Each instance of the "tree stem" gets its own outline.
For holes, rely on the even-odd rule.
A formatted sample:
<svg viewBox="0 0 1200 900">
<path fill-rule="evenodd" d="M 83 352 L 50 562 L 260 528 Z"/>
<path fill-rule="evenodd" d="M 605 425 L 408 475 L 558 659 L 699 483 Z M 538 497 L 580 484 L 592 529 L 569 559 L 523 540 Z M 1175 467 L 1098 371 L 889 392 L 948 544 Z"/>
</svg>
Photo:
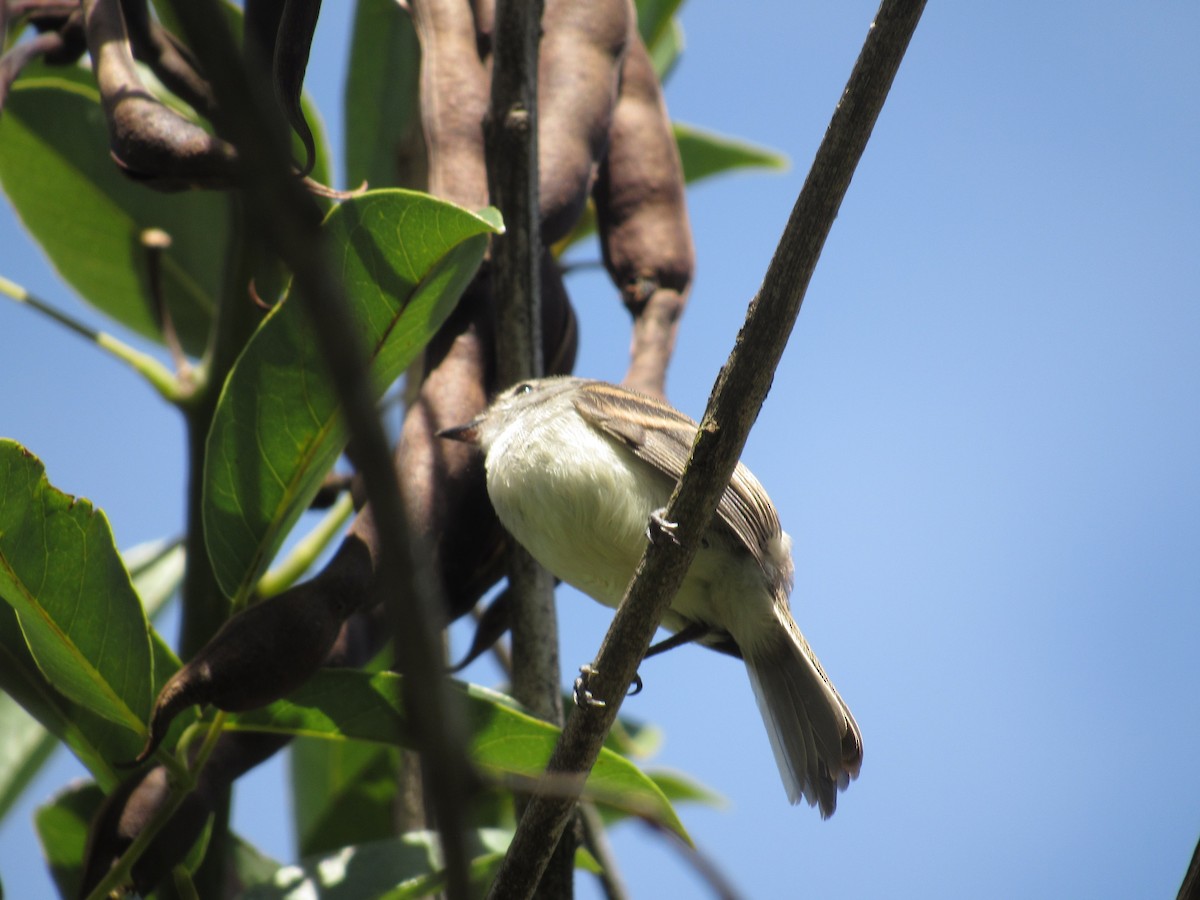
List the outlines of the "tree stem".
<svg viewBox="0 0 1200 900">
<path fill-rule="evenodd" d="M 538 153 L 538 49 L 543 3 L 539 0 L 497 0 L 490 105 L 484 129 L 490 196 L 505 218 L 506 232 L 494 240 L 494 292 L 498 300 L 498 383 L 503 386 L 543 375 L 541 320 L 541 260 Z M 553 578 L 521 546 L 511 543 L 508 558 L 508 580 L 513 595 L 512 648 L 514 696 L 541 717 L 561 726 L 563 719 Z M 541 887 L 541 895 L 563 899 L 572 896 L 576 837 L 562 842 Z"/>
</svg>

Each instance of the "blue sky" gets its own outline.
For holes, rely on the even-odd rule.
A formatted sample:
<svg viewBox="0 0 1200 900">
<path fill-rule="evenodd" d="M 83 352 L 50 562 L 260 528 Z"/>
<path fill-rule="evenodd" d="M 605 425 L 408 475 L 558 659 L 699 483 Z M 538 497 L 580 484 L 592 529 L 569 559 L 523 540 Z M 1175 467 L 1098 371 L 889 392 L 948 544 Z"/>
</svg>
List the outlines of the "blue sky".
<svg viewBox="0 0 1200 900">
<path fill-rule="evenodd" d="M 737 662 L 691 647 L 644 664 L 645 692 L 624 708 L 665 728 L 665 745 L 652 764 L 684 770 L 726 796 L 726 809 L 684 808 L 691 835 L 747 897 L 1172 896 L 1200 831 L 1200 420 L 1200 61 L 1193 50 L 1200 10 L 1193 2 L 1097 3 L 930 3 L 829 240 L 790 345 L 743 457 L 771 493 L 796 544 L 795 615 L 862 726 L 865 765 L 830 822 L 787 804 L 747 681 Z M 668 388 L 676 405 L 698 416 L 767 263 L 876 7 L 872 1 L 756 4 L 753 12 L 695 0 L 682 13 L 688 48 L 666 92 L 675 118 L 780 149 L 793 161 L 788 173 L 741 175 L 701 185 L 689 196 L 699 265 Z M 22 441 L 45 461 L 51 481 L 106 508 L 121 546 L 178 532 L 182 521 L 182 429 L 177 419 L 128 371 L 27 311 L 0 301 L 0 338 L 6 389 L 0 397 L 0 434 Z M 580 274 L 568 282 L 583 324 L 579 373 L 617 380 L 627 359 L 627 318 L 602 274 Z M 667 889 L 693 896 L 700 884 L 667 846 L 638 825 L 615 830 L 615 848 L 635 897 Z M 237 801 L 235 825 L 280 858 L 291 857 L 279 766 L 249 776 Z M 349 4 L 325 4 L 308 85 L 337 136 Z M 0 273 L 72 312 L 89 316 L 33 249 L 6 206 L 0 210 Z M 25 807 L 0 827 L 0 876 L 12 897 L 46 894 Z M 565 668 L 591 660 L 610 613 L 564 588 L 559 605 Z M 39 803 L 80 770 L 62 754 L 31 792 Z M 497 674 L 483 665 L 471 677 L 493 684 Z"/>
</svg>

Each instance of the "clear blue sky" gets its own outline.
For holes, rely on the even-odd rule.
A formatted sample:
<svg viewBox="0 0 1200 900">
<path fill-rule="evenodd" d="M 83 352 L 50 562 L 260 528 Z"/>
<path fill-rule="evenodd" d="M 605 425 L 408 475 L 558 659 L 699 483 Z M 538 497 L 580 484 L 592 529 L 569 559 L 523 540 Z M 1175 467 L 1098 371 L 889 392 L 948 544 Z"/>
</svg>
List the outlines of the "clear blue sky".
<svg viewBox="0 0 1200 900">
<path fill-rule="evenodd" d="M 1136 3 L 930 3 L 830 239 L 745 459 L 771 492 L 796 545 L 795 614 L 857 717 L 865 739 L 865 766 L 831 821 L 787 805 L 747 681 L 738 663 L 695 648 L 645 663 L 646 691 L 625 709 L 664 726 L 667 743 L 653 764 L 685 770 L 728 797 L 727 809 L 683 809 L 691 834 L 747 897 L 1173 897 L 1200 832 L 1200 220 L 1200 59 L 1194 51 L 1200 8 L 1190 1 Z M 699 267 L 669 386 L 675 404 L 697 416 L 762 274 L 875 9 L 874 1 L 756 4 L 753 10 L 694 0 L 682 15 L 689 47 L 667 90 L 674 117 L 771 146 L 792 158 L 790 172 L 732 177 L 698 187 L 690 197 Z M 25 310 L 0 301 L 0 431 L 40 454 L 54 483 L 104 506 L 123 547 L 181 528 L 181 425 L 131 373 Z M 616 380 L 625 366 L 628 337 L 625 315 L 602 276 L 579 275 L 569 283 L 582 318 L 581 374 Z M 623 825 L 613 836 L 633 896 L 694 895 L 700 886 L 666 846 L 638 825 Z M 249 777 L 237 801 L 236 825 L 277 857 L 290 858 L 280 766 Z M 349 4 L 326 4 L 308 84 L 337 136 Z M 76 313 L 82 308 L 0 210 L 0 273 Z M 25 807 L 0 828 L 0 874 L 11 897 L 47 895 Z M 563 589 L 560 605 L 565 667 L 591 660 L 609 614 Z M 38 803 L 79 770 L 63 754 L 31 792 Z"/>
</svg>

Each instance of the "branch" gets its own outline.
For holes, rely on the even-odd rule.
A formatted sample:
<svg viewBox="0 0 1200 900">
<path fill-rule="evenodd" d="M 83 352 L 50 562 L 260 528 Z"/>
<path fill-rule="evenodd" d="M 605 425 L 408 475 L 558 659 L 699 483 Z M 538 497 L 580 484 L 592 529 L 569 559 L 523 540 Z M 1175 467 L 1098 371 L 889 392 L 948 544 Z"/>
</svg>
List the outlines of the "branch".
<svg viewBox="0 0 1200 900">
<path fill-rule="evenodd" d="M 138 350 L 106 332 L 99 331 L 56 309 L 51 304 L 4 277 L 0 275 L 0 294 L 29 307 L 70 330 L 104 350 L 126 364 L 145 379 L 166 402 L 178 405 L 184 401 L 187 392 L 172 373 L 155 358 Z"/>
<path fill-rule="evenodd" d="M 490 106 L 484 130 L 490 196 L 503 214 L 507 232 L 493 242 L 493 285 L 498 304 L 497 355 L 499 385 L 504 386 L 543 374 L 541 274 L 542 259 L 538 159 L 538 56 L 543 0 L 497 0 L 494 33 Z M 513 598 L 511 627 L 514 696 L 538 715 L 561 727 L 563 718 L 553 577 L 522 547 L 510 541 L 508 556 L 508 579 Z M 563 841 L 542 891 L 546 896 L 571 897 L 573 892 L 575 840 Z"/>
<path fill-rule="evenodd" d="M 506 233 L 493 241 L 494 291 L 498 304 L 498 383 L 503 386 L 543 374 L 541 323 L 541 257 L 538 188 L 537 97 L 538 37 L 543 3 L 499 0 L 496 9 L 491 103 L 485 127 L 490 195 L 505 217 Z M 509 581 L 513 588 L 514 696 L 545 719 L 561 725 L 562 717 L 552 579 L 524 550 L 513 544 L 509 556 Z"/>
<path fill-rule="evenodd" d="M 1178 900 L 1193 900 L 1200 895 L 1200 841 L 1197 846 L 1192 856 L 1187 872 L 1186 872 L 1177 896 Z"/>
<path fill-rule="evenodd" d="M 570 719 L 546 769 L 553 778 L 571 777 L 578 790 L 594 761 L 657 626 L 688 569 L 718 501 L 729 482 L 751 426 L 763 402 L 793 326 L 820 253 L 924 7 L 924 0 L 883 0 L 761 286 L 729 358 L 718 377 L 687 466 L 667 508 L 666 519 L 678 523 L 675 541 L 660 539 L 650 541 L 594 664 L 597 673 L 588 684 L 594 694 L 608 701 L 604 707 L 581 707 Z M 572 811 L 571 799 L 536 795 L 527 808 L 491 889 L 492 898 L 523 898 L 531 895 Z"/>
<path fill-rule="evenodd" d="M 186 39 L 209 74 L 220 114 L 215 124 L 238 148 L 245 175 L 246 206 L 269 243 L 294 274 L 294 300 L 305 305 L 339 396 L 383 549 L 377 560 L 377 587 L 394 619 L 397 655 L 404 677 L 404 701 L 413 718 L 423 762 L 427 769 L 448 877 L 448 895 L 467 897 L 464 796 L 474 782 L 465 756 L 461 722 L 447 694 L 436 624 L 440 619 L 440 601 L 429 565 L 430 554 L 417 546 L 411 533 L 386 437 L 378 418 L 364 355 L 339 282 L 333 275 L 319 228 L 320 211 L 299 180 L 292 175 L 288 136 L 275 126 L 278 117 L 267 113 L 272 101 L 266 86 L 250 80 L 216 0 L 174 0 L 170 3 Z"/>
</svg>

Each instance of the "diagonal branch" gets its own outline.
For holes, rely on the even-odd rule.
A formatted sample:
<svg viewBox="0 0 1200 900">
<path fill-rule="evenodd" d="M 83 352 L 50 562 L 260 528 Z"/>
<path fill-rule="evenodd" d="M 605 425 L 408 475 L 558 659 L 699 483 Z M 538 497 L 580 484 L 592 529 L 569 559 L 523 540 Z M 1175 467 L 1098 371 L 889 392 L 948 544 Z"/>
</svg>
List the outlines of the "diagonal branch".
<svg viewBox="0 0 1200 900">
<path fill-rule="evenodd" d="M 608 701 L 604 707 L 584 707 L 571 717 L 548 765 L 548 773 L 559 779 L 572 774 L 579 787 L 594 761 L 661 618 L 682 581 L 720 497 L 729 482 L 751 426 L 760 409 L 796 319 L 819 255 L 923 10 L 925 0 L 883 0 L 761 286 L 729 358 L 718 377 L 687 466 L 667 508 L 666 519 L 677 523 L 676 541 L 651 540 L 594 663 L 597 674 L 588 682 L 593 694 Z M 492 887 L 491 898 L 523 898 L 531 895 L 572 811 L 572 800 L 562 796 L 536 796 L 528 806 Z"/>
</svg>

